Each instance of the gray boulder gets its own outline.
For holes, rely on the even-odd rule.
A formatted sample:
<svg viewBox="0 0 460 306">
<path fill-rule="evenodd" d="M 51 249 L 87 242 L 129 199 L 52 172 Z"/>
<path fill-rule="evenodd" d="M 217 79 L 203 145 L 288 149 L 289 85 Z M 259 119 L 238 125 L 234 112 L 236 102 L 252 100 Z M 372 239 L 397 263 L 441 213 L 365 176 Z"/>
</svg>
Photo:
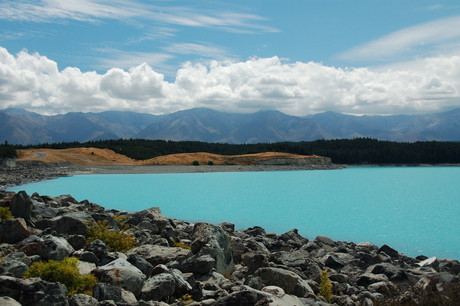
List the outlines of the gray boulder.
<svg viewBox="0 0 460 306">
<path fill-rule="evenodd" d="M 8 273 L 9 274 L 17 278 L 21 278 L 28 269 L 28 266 L 24 263 L 20 261 L 12 259 L 7 259 L 5 262 L 0 265 L 0 274 Z"/>
<path fill-rule="evenodd" d="M 29 236 L 30 234 L 25 221 L 23 218 L 14 218 L 16 219 L 11 219 L 3 221 L 0 225 L 0 242 L 5 243 L 9 243 L 11 244 L 19 241 Z"/>
<path fill-rule="evenodd" d="M 31 211 L 33 203 L 32 199 L 29 197 L 25 191 L 19 191 L 18 193 L 14 195 L 10 203 L 10 208 L 12 215 L 16 218 L 22 218 L 28 220 L 31 218 Z"/>
<path fill-rule="evenodd" d="M 70 244 L 62 237 L 57 237 L 50 235 L 46 235 L 41 237 L 38 243 L 38 247 L 37 251 L 40 256 L 45 259 L 57 260 L 61 260 L 65 257 L 69 257 L 68 256 L 75 251 Z"/>
<path fill-rule="evenodd" d="M 101 282 L 119 286 L 133 293 L 137 296 L 140 292 L 143 286 L 146 276 L 137 268 L 133 265 L 127 261 L 119 258 L 103 266 L 98 267 L 97 269 L 92 272 L 98 277 Z"/>
<path fill-rule="evenodd" d="M 192 237 L 193 241 L 191 246 L 193 254 L 206 255 L 210 255 L 215 261 L 215 267 L 218 272 L 224 275 L 229 274 L 233 272 L 233 258 L 232 251 L 230 247 L 230 239 L 229 237 L 220 226 L 213 225 L 208 223 L 196 223 L 193 232 Z"/>
<path fill-rule="evenodd" d="M 88 295 L 82 294 L 73 294 L 69 299 L 69 306 L 99 306 L 99 302 L 93 297 Z"/>
<path fill-rule="evenodd" d="M 0 299 L 0 305 L 5 306 L 21 306 L 21 304 L 14 299 L 10 297 L 6 296 L 1 296 Z"/>
<path fill-rule="evenodd" d="M 205 274 L 212 270 L 215 267 L 216 263 L 215 259 L 213 258 L 209 255 L 201 255 L 196 254 L 191 257 L 188 258 L 183 261 L 180 267 L 180 270 L 185 273 L 192 273 Z"/>
<path fill-rule="evenodd" d="M 0 296 L 8 296 L 14 298 L 14 299 L 19 301 L 19 300 L 21 296 L 22 288 L 24 284 L 24 280 L 20 279 L 10 276 L 0 276 Z"/>
<path fill-rule="evenodd" d="M 150 278 L 145 282 L 143 287 L 141 291 L 140 298 L 147 301 L 153 300 L 156 301 L 160 301 L 167 297 L 168 297 L 174 294 L 176 290 L 176 281 L 173 275 L 169 273 L 160 273 L 162 274 L 155 275 Z"/>
<path fill-rule="evenodd" d="M 154 234 L 160 233 L 164 230 L 167 225 L 170 225 L 169 219 L 163 216 L 159 207 L 153 207 L 146 210 L 134 213 L 128 220 L 129 224 L 137 226 L 142 222 L 141 227 L 152 230 Z"/>
<path fill-rule="evenodd" d="M 151 276 L 152 272 L 153 266 L 142 257 L 137 254 L 133 254 L 127 257 L 127 261 L 136 267 L 148 278 Z"/>
<path fill-rule="evenodd" d="M 312 294 L 314 293 L 308 283 L 295 273 L 291 271 L 279 268 L 266 267 L 268 268 L 259 268 L 253 275 L 261 278 L 263 283 L 267 286 L 276 286 L 280 287 L 288 294 L 293 294 L 299 297 L 303 297 L 310 293 Z"/>
<path fill-rule="evenodd" d="M 374 283 L 381 282 L 386 282 L 388 281 L 388 277 L 384 274 L 378 274 L 368 273 L 364 273 L 358 277 L 357 281 L 356 281 L 358 286 L 362 286 L 366 287 Z"/>
<path fill-rule="evenodd" d="M 166 264 L 173 261 L 181 262 L 192 255 L 192 253 L 190 250 L 177 247 L 167 247 L 147 244 L 130 250 L 125 253 L 128 256 L 136 254 L 142 257 L 153 266 L 161 264 Z"/>
<path fill-rule="evenodd" d="M 55 231 L 59 234 L 72 235 L 87 235 L 87 226 L 89 222 L 94 220 L 89 213 L 82 211 L 68 213 L 64 215 L 55 217 L 51 219 L 44 219 L 36 222 L 36 227 L 43 230 L 47 228 L 50 228 Z"/>
<path fill-rule="evenodd" d="M 115 303 L 122 302 L 122 288 L 119 286 L 114 285 L 105 283 L 99 283 L 94 287 L 93 292 L 93 297 L 99 301 L 111 300 L 115 302 Z"/>
<path fill-rule="evenodd" d="M 39 278 L 31 278 L 25 280 L 22 289 L 21 297 L 18 301 L 24 306 L 47 306 L 51 305 L 55 306 L 67 306 L 69 305 L 67 297 L 68 292 L 66 287 L 62 284 L 57 282 L 49 282 L 42 280 Z"/>
</svg>

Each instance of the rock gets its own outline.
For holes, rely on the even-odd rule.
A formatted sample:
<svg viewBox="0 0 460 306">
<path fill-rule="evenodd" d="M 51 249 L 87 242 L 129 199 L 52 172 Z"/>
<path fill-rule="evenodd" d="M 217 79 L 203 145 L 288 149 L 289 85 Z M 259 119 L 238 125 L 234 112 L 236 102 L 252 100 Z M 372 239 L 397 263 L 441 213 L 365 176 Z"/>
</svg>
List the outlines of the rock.
<svg viewBox="0 0 460 306">
<path fill-rule="evenodd" d="M 68 292 L 66 288 L 63 284 L 55 282 L 49 282 L 42 280 L 39 278 L 31 278 L 25 280 L 22 289 L 21 297 L 18 301 L 24 306 L 28 305 L 32 306 L 47 306 L 51 305 L 55 306 L 67 306 L 69 305 L 67 297 Z"/>
<path fill-rule="evenodd" d="M 104 283 L 99 283 L 94 287 L 93 292 L 93 297 L 99 301 L 109 300 L 113 300 L 115 303 L 122 302 L 122 294 L 121 292 L 122 290 L 120 286 Z"/>
<path fill-rule="evenodd" d="M 21 279 L 16 278 L 11 276 L 0 276 L 0 296 L 8 296 L 13 298 L 14 299 L 19 301 L 24 283 L 25 282 Z"/>
<path fill-rule="evenodd" d="M 223 222 L 218 225 L 228 234 L 231 235 L 234 233 L 235 229 L 235 225 L 231 223 L 227 222 Z"/>
<path fill-rule="evenodd" d="M 6 296 L 1 296 L 0 299 L 0 305 L 5 306 L 21 306 L 21 304 L 14 299 L 10 297 Z"/>
<path fill-rule="evenodd" d="M 93 297 L 88 295 L 82 294 L 75 294 L 69 297 L 69 306 L 99 306 L 99 302 Z"/>
<path fill-rule="evenodd" d="M 23 252 L 19 251 L 10 254 L 5 257 L 8 259 L 17 260 L 22 262 L 23 263 L 27 266 L 30 266 L 32 262 L 31 263 L 31 259 Z"/>
<path fill-rule="evenodd" d="M 280 239 L 287 243 L 291 244 L 289 245 L 294 245 L 298 248 L 308 243 L 309 241 L 308 239 L 303 237 L 299 234 L 297 229 L 292 229 L 292 230 L 281 235 L 280 234 Z"/>
<path fill-rule="evenodd" d="M 384 245 L 378 249 L 378 252 L 381 253 L 383 252 L 389 256 L 393 258 L 397 258 L 399 255 L 399 253 L 394 249 L 385 244 L 386 245 Z"/>
<path fill-rule="evenodd" d="M 153 266 L 161 264 L 166 264 L 170 262 L 175 261 L 181 262 L 192 255 L 191 250 L 181 248 L 177 247 L 166 247 L 147 244 L 130 250 L 125 253 L 128 256 L 136 254 L 142 257 Z"/>
<path fill-rule="evenodd" d="M 188 258 L 183 261 L 180 267 L 180 270 L 185 273 L 192 273 L 205 274 L 212 270 L 216 265 L 216 262 L 214 258 L 213 258 L 209 255 L 203 255 L 201 256 L 197 254 L 190 257 Z"/>
<path fill-rule="evenodd" d="M 224 275 L 233 272 L 233 256 L 230 247 L 230 239 L 221 227 L 207 223 L 195 223 L 192 237 L 193 241 L 191 246 L 193 254 L 206 255 L 210 255 L 215 261 L 215 267 L 218 272 Z"/>
<path fill-rule="evenodd" d="M 137 300 L 135 296 L 132 292 L 125 290 L 122 288 L 121 294 L 123 303 L 125 303 L 129 305 L 133 305 L 137 303 Z"/>
<path fill-rule="evenodd" d="M 369 242 L 362 242 L 358 244 L 357 244 L 355 248 L 357 252 L 363 252 L 370 253 L 370 252 L 378 250 L 378 247 L 375 245 Z"/>
<path fill-rule="evenodd" d="M 22 218 L 28 220 L 31 218 L 31 211 L 33 202 L 31 198 L 29 197 L 25 191 L 20 191 L 16 194 L 15 194 L 11 200 L 10 205 L 11 214 L 16 218 Z"/>
<path fill-rule="evenodd" d="M 167 225 L 170 225 L 169 219 L 163 216 L 159 207 L 153 207 L 148 209 L 132 214 L 128 220 L 128 224 L 133 225 L 137 225 L 144 221 L 144 223 L 150 225 L 146 228 L 152 228 L 152 226 L 158 230 L 152 234 L 156 234 L 162 232 Z"/>
<path fill-rule="evenodd" d="M 314 293 L 308 283 L 292 271 L 287 270 L 279 268 L 272 268 L 270 267 L 266 268 L 261 268 L 257 270 L 253 275 L 261 278 L 263 283 L 267 286 L 271 285 L 280 287 L 288 294 L 293 294 L 300 297 L 303 297 L 310 293 Z"/>
<path fill-rule="evenodd" d="M 332 246 L 334 245 L 334 241 L 328 237 L 324 236 L 317 236 L 314 240 L 317 244 L 324 245 Z"/>
<path fill-rule="evenodd" d="M 122 288 L 132 292 L 137 296 L 140 292 L 143 286 L 146 276 L 137 268 L 133 265 L 127 261 L 123 259 L 118 259 L 106 265 L 98 267 L 97 269 L 92 272 L 98 277 L 101 282 L 119 286 L 123 287 Z"/>
<path fill-rule="evenodd" d="M 439 271 L 439 263 L 436 257 L 433 257 L 426 259 L 416 264 L 419 266 L 422 267 L 431 267 L 435 269 L 437 271 Z"/>
<path fill-rule="evenodd" d="M 408 279 L 406 274 L 403 269 L 394 265 L 390 263 L 380 263 L 373 265 L 369 266 L 366 270 L 367 273 L 380 274 L 384 274 L 392 281 L 404 281 Z"/>
<path fill-rule="evenodd" d="M 249 253 L 246 253 L 241 256 L 242 262 L 242 263 L 248 267 L 248 272 L 249 274 L 253 274 L 256 270 L 263 267 L 267 267 L 269 266 L 269 262 L 268 257 L 264 254 L 258 254 L 251 252 L 247 252 Z"/>
<path fill-rule="evenodd" d="M 84 249 L 87 243 L 85 236 L 81 235 L 72 235 L 68 238 L 67 239 L 68 243 L 76 250 Z"/>
<path fill-rule="evenodd" d="M 380 281 L 382 282 L 377 282 L 369 285 L 367 288 L 370 292 L 376 292 L 388 297 L 394 296 L 398 292 L 398 288 L 391 282 L 390 282 Z"/>
<path fill-rule="evenodd" d="M 93 263 L 83 261 L 79 260 L 78 262 L 78 266 L 77 267 L 80 274 L 83 275 L 91 274 L 91 273 L 95 268 L 96 270 L 96 265 Z"/>
<path fill-rule="evenodd" d="M 19 241 L 29 236 L 30 234 L 25 221 L 23 218 L 16 218 L 14 219 L 10 219 L 3 221 L 0 225 L 0 242 L 5 243 L 9 243 L 11 244 Z"/>
<path fill-rule="evenodd" d="M 108 248 L 106 244 L 101 240 L 99 239 L 95 239 L 95 240 L 88 244 L 84 249 L 84 251 L 93 253 L 98 259 L 99 261 L 103 259 L 108 253 Z"/>
<path fill-rule="evenodd" d="M 327 255 L 324 261 L 324 265 L 328 267 L 336 270 L 341 268 L 345 266 L 345 263 L 341 260 L 335 255 Z"/>
<path fill-rule="evenodd" d="M 268 293 L 257 290 L 251 288 L 246 286 L 242 286 L 239 290 L 228 295 L 218 299 L 214 305 L 219 306 L 244 306 L 254 305 L 260 300 L 270 296 Z"/>
<path fill-rule="evenodd" d="M 176 282 L 173 275 L 169 273 L 160 273 L 162 274 L 155 275 L 150 278 L 145 282 L 143 287 L 141 291 L 140 298 L 147 301 L 153 300 L 156 301 L 160 301 L 167 297 L 173 295 L 176 289 Z"/>
<path fill-rule="evenodd" d="M 64 257 L 68 257 L 74 250 L 70 244 L 62 237 L 57 237 L 50 235 L 45 235 L 39 240 L 38 247 L 38 253 L 42 258 L 46 259 L 57 260 L 61 261 Z"/>
<path fill-rule="evenodd" d="M 47 228 L 50 228 L 54 230 L 59 234 L 66 235 L 80 235 L 87 236 L 87 224 L 91 221 L 95 220 L 86 212 L 80 211 L 78 212 L 68 213 L 64 215 L 58 216 L 51 219 L 46 219 L 36 222 L 36 227 L 43 230 Z"/>
<path fill-rule="evenodd" d="M 388 281 L 388 277 L 384 274 L 379 274 L 367 273 L 363 273 L 357 280 L 357 285 L 366 287 L 370 285 L 371 284 L 379 282 L 384 282 Z"/>
<path fill-rule="evenodd" d="M 21 278 L 28 269 L 28 266 L 22 262 L 17 260 L 11 259 L 7 259 L 5 262 L 0 265 L 0 274 L 8 273 L 10 275 L 17 278 Z"/>
<path fill-rule="evenodd" d="M 297 297 L 292 295 L 283 294 L 285 295 L 279 296 L 268 297 L 261 300 L 256 303 L 256 306 L 301 306 L 305 304 Z"/>
<path fill-rule="evenodd" d="M 127 261 L 136 267 L 148 278 L 152 275 L 153 266 L 142 257 L 137 254 L 133 254 L 127 257 Z"/>
</svg>

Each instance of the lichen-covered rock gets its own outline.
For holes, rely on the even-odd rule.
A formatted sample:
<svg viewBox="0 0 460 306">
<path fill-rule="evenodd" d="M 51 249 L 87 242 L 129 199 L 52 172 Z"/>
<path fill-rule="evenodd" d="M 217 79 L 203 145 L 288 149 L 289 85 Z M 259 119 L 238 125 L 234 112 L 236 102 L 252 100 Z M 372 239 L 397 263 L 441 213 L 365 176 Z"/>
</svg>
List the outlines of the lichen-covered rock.
<svg viewBox="0 0 460 306">
<path fill-rule="evenodd" d="M 56 260 L 60 261 L 75 251 L 70 244 L 62 237 L 57 237 L 50 235 L 42 236 L 38 243 L 38 253 L 42 258 L 47 259 Z"/>
<path fill-rule="evenodd" d="M 0 274 L 4 274 L 7 273 L 17 278 L 21 278 L 28 269 L 28 266 L 24 263 L 20 261 L 12 259 L 7 259 L 5 262 L 0 265 Z"/>
<path fill-rule="evenodd" d="M 30 219 L 31 217 L 31 211 L 33 203 L 32 199 L 29 197 L 25 191 L 20 191 L 16 194 L 15 194 L 11 200 L 10 205 L 11 214 L 16 218 Z"/>
<path fill-rule="evenodd" d="M 69 298 L 69 306 L 99 306 L 99 302 L 93 297 L 88 295 L 82 294 L 75 294 L 70 297 Z"/>
<path fill-rule="evenodd" d="M 68 235 L 82 235 L 86 236 L 89 222 L 94 220 L 89 213 L 82 211 L 78 211 L 64 214 L 50 219 L 44 219 L 36 222 L 36 227 L 43 230 L 49 228 L 55 231 L 59 234 Z"/>
<path fill-rule="evenodd" d="M 47 306 L 51 305 L 62 306 L 69 306 L 67 295 L 68 292 L 66 287 L 62 284 L 57 282 L 49 282 L 42 280 L 39 278 L 31 278 L 25 280 L 22 288 L 21 297 L 18 301 L 24 306 Z"/>
<path fill-rule="evenodd" d="M 133 293 L 137 296 L 140 292 L 143 286 L 146 276 L 137 268 L 133 265 L 127 261 L 123 259 L 118 259 L 103 266 L 100 266 L 92 272 L 98 277 L 101 282 L 119 286 Z"/>
<path fill-rule="evenodd" d="M 176 289 L 176 282 L 173 275 L 169 273 L 160 273 L 162 274 L 155 275 L 150 278 L 145 282 L 143 287 L 141 291 L 140 298 L 147 301 L 153 300 L 156 301 L 160 301 L 166 297 L 173 295 Z"/>
<path fill-rule="evenodd" d="M 136 254 L 142 257 L 153 266 L 161 264 L 166 264 L 170 262 L 175 261 L 181 262 L 192 255 L 192 253 L 190 250 L 177 247 L 167 247 L 147 244 L 130 250 L 125 253 L 128 256 Z"/>
<path fill-rule="evenodd" d="M 303 297 L 310 293 L 314 293 L 309 284 L 295 273 L 291 271 L 279 268 L 265 267 L 267 268 L 261 268 L 256 271 L 253 275 L 260 277 L 263 283 L 267 286 L 271 285 L 281 287 L 288 294 L 293 294 L 298 296 Z"/>
<path fill-rule="evenodd" d="M 16 219 L 11 219 L 3 221 L 0 225 L 0 242 L 5 243 L 13 243 L 18 242 L 23 239 L 29 236 L 30 234 L 25 221 L 23 218 L 14 218 Z"/>
<path fill-rule="evenodd" d="M 195 223 L 192 237 L 193 241 L 191 246 L 193 254 L 206 255 L 210 255 L 215 261 L 215 267 L 218 272 L 224 275 L 233 272 L 233 256 L 230 247 L 230 240 L 228 236 L 221 227 L 207 223 Z"/>
</svg>

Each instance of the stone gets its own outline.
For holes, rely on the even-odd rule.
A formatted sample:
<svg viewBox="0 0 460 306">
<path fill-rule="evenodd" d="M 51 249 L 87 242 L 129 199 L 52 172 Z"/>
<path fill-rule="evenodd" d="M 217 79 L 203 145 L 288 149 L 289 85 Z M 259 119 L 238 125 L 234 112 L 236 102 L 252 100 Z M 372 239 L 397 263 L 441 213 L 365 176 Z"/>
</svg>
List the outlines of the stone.
<svg viewBox="0 0 460 306">
<path fill-rule="evenodd" d="M 84 249 L 84 251 L 93 253 L 99 260 L 102 260 L 108 253 L 108 248 L 106 244 L 101 240 L 99 239 L 95 239 L 95 240 L 88 244 Z"/>
<path fill-rule="evenodd" d="M 378 274 L 368 273 L 364 273 L 358 277 L 357 281 L 356 281 L 358 286 L 362 286 L 366 287 L 370 285 L 371 284 L 384 281 L 384 282 L 388 281 L 388 277 L 384 274 Z"/>
<path fill-rule="evenodd" d="M 314 293 L 309 284 L 295 273 L 291 271 L 279 268 L 266 267 L 268 268 L 261 268 L 256 271 L 253 276 L 257 276 L 261 278 L 263 283 L 267 286 L 271 285 L 280 287 L 288 294 L 293 294 L 297 296 L 302 297 L 310 293 Z"/>
<path fill-rule="evenodd" d="M 127 222 L 132 225 L 137 225 L 143 221 L 154 226 L 159 230 L 153 234 L 161 233 L 167 225 L 170 225 L 169 219 L 163 216 L 159 207 L 154 207 L 135 213 L 131 215 Z"/>
<path fill-rule="evenodd" d="M 110 284 L 120 286 L 124 289 L 133 292 L 137 296 L 140 292 L 143 286 L 146 276 L 137 268 L 133 265 L 127 261 L 120 258 L 106 265 L 99 267 L 93 271 L 95 275 L 101 282 Z"/>
<path fill-rule="evenodd" d="M 69 306 L 99 306 L 99 304 L 98 300 L 91 296 L 83 294 L 75 294 L 69 297 Z"/>
<path fill-rule="evenodd" d="M 280 239 L 287 243 L 296 245 L 299 248 L 304 245 L 308 243 L 309 241 L 308 239 L 303 237 L 299 234 L 297 229 L 293 229 L 289 231 L 281 235 L 280 234 Z"/>
<path fill-rule="evenodd" d="M 136 267 L 148 278 L 152 275 L 153 266 L 142 257 L 140 255 L 136 254 L 132 254 L 127 257 L 127 261 L 129 262 Z"/>
<path fill-rule="evenodd" d="M 160 273 L 162 274 L 155 275 L 150 278 L 145 282 L 143 287 L 141 291 L 140 298 L 147 301 L 153 300 L 156 301 L 160 301 L 167 297 L 173 295 L 176 289 L 176 282 L 173 275 L 169 273 Z"/>
<path fill-rule="evenodd" d="M 68 213 L 64 215 L 58 216 L 51 219 L 44 219 L 36 222 L 36 227 L 43 230 L 47 228 L 54 230 L 59 234 L 66 235 L 87 235 L 87 225 L 90 221 L 94 221 L 94 220 L 89 213 L 81 211 L 78 212 Z"/>
<path fill-rule="evenodd" d="M 57 237 L 50 235 L 46 235 L 41 237 L 38 244 L 38 253 L 42 258 L 50 260 L 56 260 L 61 261 L 64 257 L 68 257 L 74 250 L 70 244 L 62 237 Z"/>
<path fill-rule="evenodd" d="M 375 264 L 368 267 L 366 270 L 367 273 L 378 274 L 384 274 L 390 279 L 388 280 L 397 281 L 401 281 L 409 279 L 403 269 L 390 263 L 378 263 L 380 264 Z"/>
<path fill-rule="evenodd" d="M 399 252 L 385 244 L 383 246 L 378 249 L 378 253 L 382 253 L 383 252 L 389 256 L 393 258 L 397 258 L 399 256 Z"/>
<path fill-rule="evenodd" d="M 16 218 L 22 218 L 28 220 L 31 218 L 31 211 L 33 203 L 32 199 L 29 197 L 25 191 L 20 191 L 16 194 L 15 194 L 11 200 L 10 205 L 11 214 Z"/>
<path fill-rule="evenodd" d="M 7 259 L 11 259 L 20 261 L 24 263 L 25 265 L 30 266 L 32 262 L 31 263 L 31 259 L 23 252 L 19 251 L 10 254 L 6 256 Z"/>
<path fill-rule="evenodd" d="M 71 235 L 67 240 L 72 247 L 76 250 L 84 249 L 87 244 L 87 242 L 85 236 L 81 235 Z"/>
<path fill-rule="evenodd" d="M 24 280 L 20 279 L 10 276 L 0 276 L 0 296 L 8 296 L 13 298 L 14 299 L 19 301 L 19 299 L 21 296 L 22 288 L 24 284 Z"/>
<path fill-rule="evenodd" d="M 23 218 L 17 218 L 13 219 L 9 219 L 4 221 L 0 224 L 0 242 L 5 243 L 11 244 L 19 241 L 24 239 L 30 235 L 26 222 Z"/>
<path fill-rule="evenodd" d="M 17 278 L 21 278 L 28 269 L 28 266 L 22 262 L 17 260 L 11 259 L 7 259 L 5 262 L 0 265 L 0 274 L 8 273 L 10 275 Z"/>
<path fill-rule="evenodd" d="M 31 278 L 25 280 L 22 289 L 21 297 L 18 301 L 24 306 L 28 305 L 32 306 L 47 306 L 51 305 L 56 306 L 69 306 L 67 295 L 68 292 L 66 287 L 62 284 L 57 282 L 49 282 L 42 280 L 39 278 Z"/>
<path fill-rule="evenodd" d="M 1 296 L 0 299 L 0 305 L 5 306 L 21 306 L 21 304 L 14 299 L 10 297 L 6 296 Z"/>
<path fill-rule="evenodd" d="M 269 262 L 268 257 L 264 254 L 259 254 L 251 252 L 247 252 L 249 253 L 245 253 L 241 256 L 242 262 L 242 263 L 248 267 L 248 272 L 249 274 L 253 274 L 256 270 L 262 267 L 267 267 L 269 266 Z"/>
<path fill-rule="evenodd" d="M 355 248 L 357 252 L 364 252 L 369 253 L 375 250 L 375 251 L 378 250 L 378 247 L 375 245 L 369 242 L 360 242 L 362 243 L 358 243 Z"/>
<path fill-rule="evenodd" d="M 128 257 L 129 255 L 136 254 L 142 257 L 153 266 L 161 264 L 166 264 L 170 262 L 175 261 L 181 262 L 192 255 L 191 250 L 181 248 L 177 247 L 167 247 L 147 244 L 130 250 L 125 253 Z"/>
<path fill-rule="evenodd" d="M 86 275 L 91 274 L 91 273 L 95 268 L 96 270 L 96 264 L 79 260 L 78 263 L 77 268 L 80 274 L 82 275 Z"/>
<path fill-rule="evenodd" d="M 210 255 L 215 261 L 215 269 L 223 275 L 233 273 L 233 258 L 232 251 L 230 247 L 230 240 L 228 236 L 221 227 L 207 223 L 201 222 L 195 224 L 192 236 L 193 241 L 191 246 L 193 254 L 206 255 Z"/>
<path fill-rule="evenodd" d="M 328 267 L 336 270 L 341 268 L 345 266 L 345 263 L 341 260 L 335 255 L 327 255 L 324 261 L 324 265 Z"/>
<path fill-rule="evenodd" d="M 122 290 L 120 286 L 104 283 L 99 283 L 94 287 L 93 292 L 93 297 L 99 301 L 110 300 L 114 301 L 115 303 L 122 302 L 122 294 L 121 292 Z"/>
<path fill-rule="evenodd" d="M 227 222 L 223 222 L 218 225 L 224 230 L 224 231 L 230 235 L 232 235 L 234 233 L 235 229 L 235 224 L 234 224 Z"/>
<path fill-rule="evenodd" d="M 212 270 L 215 267 L 216 263 L 215 259 L 213 258 L 209 255 L 203 255 L 201 256 L 197 254 L 184 260 L 180 266 L 180 270 L 185 273 L 192 273 L 205 274 Z"/>
<path fill-rule="evenodd" d="M 324 236 L 317 236 L 314 240 L 317 244 L 324 245 L 332 246 L 334 245 L 334 241 L 328 237 Z"/>
</svg>

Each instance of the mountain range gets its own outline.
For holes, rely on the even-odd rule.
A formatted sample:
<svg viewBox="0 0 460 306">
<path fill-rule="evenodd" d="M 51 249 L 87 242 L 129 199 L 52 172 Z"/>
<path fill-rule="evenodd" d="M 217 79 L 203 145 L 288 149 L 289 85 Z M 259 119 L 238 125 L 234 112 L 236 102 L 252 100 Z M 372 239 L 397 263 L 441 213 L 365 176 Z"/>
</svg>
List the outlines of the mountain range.
<svg viewBox="0 0 460 306">
<path fill-rule="evenodd" d="M 148 114 L 123 111 L 109 111 L 98 113 L 88 113 L 74 112 L 61 115 L 47 116 L 15 108 L 0 110 L 0 141 L 6 141 L 11 144 L 34 144 L 60 142 L 84 142 L 96 140 L 140 138 L 147 139 L 159 139 L 181 141 L 188 140 L 237 144 L 252 143 L 312 141 L 319 139 L 331 139 L 367 137 L 376 139 L 403 142 L 428 141 L 460 141 L 460 108 L 446 112 L 420 115 L 368 116 L 353 116 L 329 111 L 306 117 L 291 116 L 277 111 L 261 111 L 250 114 L 225 113 L 205 108 L 196 108 L 159 116 Z"/>
</svg>

